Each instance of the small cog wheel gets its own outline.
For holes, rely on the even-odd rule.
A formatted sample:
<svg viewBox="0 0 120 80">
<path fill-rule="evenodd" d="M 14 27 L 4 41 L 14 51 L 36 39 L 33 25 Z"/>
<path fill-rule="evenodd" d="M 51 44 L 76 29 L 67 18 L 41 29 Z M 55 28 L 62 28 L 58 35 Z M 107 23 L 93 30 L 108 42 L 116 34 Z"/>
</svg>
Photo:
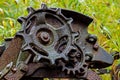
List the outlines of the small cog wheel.
<svg viewBox="0 0 120 80">
<path fill-rule="evenodd" d="M 69 58 L 68 62 L 67 62 L 60 60 L 58 61 L 58 65 L 61 66 L 62 66 L 62 71 L 64 71 L 68 74 L 72 74 L 77 76 L 76 77 L 80 76 L 84 76 L 86 74 L 88 67 L 87 63 L 85 63 L 85 61 L 84 56 L 85 56 L 80 48 L 76 45 L 74 45 L 74 49 L 73 47 L 68 54 L 68 60 Z"/>
</svg>

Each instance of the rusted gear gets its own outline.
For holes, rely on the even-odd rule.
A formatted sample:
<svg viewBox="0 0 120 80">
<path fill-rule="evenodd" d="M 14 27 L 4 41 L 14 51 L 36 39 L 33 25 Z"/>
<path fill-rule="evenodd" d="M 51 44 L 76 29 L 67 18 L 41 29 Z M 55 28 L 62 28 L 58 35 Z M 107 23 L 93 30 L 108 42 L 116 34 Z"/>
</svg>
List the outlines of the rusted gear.
<svg viewBox="0 0 120 80">
<path fill-rule="evenodd" d="M 38 62 L 43 59 L 51 64 L 55 64 L 55 62 L 58 58 L 59 59 L 63 58 L 64 60 L 68 60 L 67 56 L 66 56 L 71 48 L 73 42 L 74 36 L 73 32 L 71 28 L 71 26 L 72 18 L 67 18 L 61 13 L 61 9 L 58 9 L 60 8 L 53 10 L 55 9 L 47 8 L 48 7 L 44 4 L 42 4 L 41 7 L 41 9 L 35 10 L 33 8 L 29 7 L 28 9 L 29 15 L 25 18 L 26 17 L 21 17 L 17 20 L 22 24 L 23 29 L 16 34 L 24 38 L 24 43 L 22 47 L 22 51 L 27 51 L 25 50 L 32 51 L 32 52 L 34 56 L 33 62 Z M 52 22 L 50 19 L 51 17 L 55 19 L 56 22 L 55 23 L 59 23 L 55 25 L 53 19 Z M 60 49 L 62 48 L 62 50 L 60 53 Z M 52 25 L 53 23 L 54 25 Z M 64 40 L 66 41 L 63 41 Z M 64 42 L 61 42 L 62 41 Z"/>
<path fill-rule="evenodd" d="M 76 75 L 76 77 L 84 76 L 86 74 L 88 67 L 86 63 L 85 62 L 84 56 L 85 58 L 85 56 L 80 48 L 79 48 L 75 43 L 74 48 L 71 49 L 68 54 L 68 60 L 69 58 L 68 62 L 65 62 L 61 60 L 58 61 L 58 65 L 61 66 L 62 66 L 62 71 L 66 71 L 67 74 L 71 74 Z"/>
</svg>

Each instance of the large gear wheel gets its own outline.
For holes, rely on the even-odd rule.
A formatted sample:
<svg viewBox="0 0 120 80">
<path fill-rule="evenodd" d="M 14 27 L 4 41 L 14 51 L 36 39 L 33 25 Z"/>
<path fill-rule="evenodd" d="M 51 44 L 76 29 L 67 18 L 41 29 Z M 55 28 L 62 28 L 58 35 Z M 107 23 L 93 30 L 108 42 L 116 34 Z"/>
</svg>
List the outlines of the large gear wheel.
<svg viewBox="0 0 120 80">
<path fill-rule="evenodd" d="M 22 24 L 23 29 L 17 33 L 17 35 L 21 35 L 24 39 L 24 46 L 23 44 L 22 49 L 23 51 L 30 50 L 34 53 L 35 57 L 34 56 L 33 62 L 37 62 L 41 60 L 39 59 L 46 59 L 50 60 L 51 64 L 54 64 L 56 59 L 61 58 L 65 58 L 63 59 L 67 60 L 66 54 L 67 56 L 68 51 L 71 47 L 73 37 L 71 36 L 72 34 L 72 30 L 70 26 L 71 26 L 72 18 L 67 18 L 61 14 L 61 9 L 59 9 L 59 8 L 55 10 L 48 8 L 47 7 L 45 4 L 42 4 L 41 9 L 37 10 L 32 9 L 34 8 L 29 7 L 28 9 L 29 15 L 25 18 L 26 17 L 21 17 L 17 20 Z M 64 39 L 66 40 L 64 44 L 61 44 L 61 40 L 65 40 Z M 52 17 L 55 21 L 50 22 L 50 18 Z M 62 52 L 58 51 L 62 48 L 63 51 Z M 54 24 L 55 22 L 56 24 L 56 25 Z M 53 24 L 55 25 L 50 25 Z M 64 45 L 64 50 L 63 48 Z"/>
<path fill-rule="evenodd" d="M 57 64 L 58 62 L 58 66 L 62 65 L 62 70 L 65 71 L 67 70 L 67 74 L 71 74 L 71 71 L 74 75 L 77 73 L 85 73 L 87 66 L 88 65 L 82 63 L 85 63 L 84 55 L 80 48 L 79 47 L 75 45 L 75 37 L 78 36 L 78 33 L 73 31 L 71 27 L 72 18 L 67 18 L 61 13 L 61 9 L 57 8 L 56 9 L 48 8 L 45 4 L 41 4 L 41 9 L 35 10 L 31 7 L 28 8 L 29 15 L 25 18 L 26 17 L 21 17 L 17 20 L 22 24 L 22 30 L 20 30 L 17 34 L 18 36 L 22 36 L 24 40 L 24 43 L 22 47 L 22 51 L 31 51 L 33 55 L 34 56 L 32 61 L 35 62 L 46 61 L 52 65 Z"/>
</svg>

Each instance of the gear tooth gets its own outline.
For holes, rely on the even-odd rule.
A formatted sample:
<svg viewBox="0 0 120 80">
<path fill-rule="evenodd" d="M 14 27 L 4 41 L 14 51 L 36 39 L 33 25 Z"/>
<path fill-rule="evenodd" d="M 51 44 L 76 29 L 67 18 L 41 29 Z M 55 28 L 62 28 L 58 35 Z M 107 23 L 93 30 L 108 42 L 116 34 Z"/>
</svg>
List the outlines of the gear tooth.
<svg viewBox="0 0 120 80">
<path fill-rule="evenodd" d="M 74 75 L 75 75 L 75 71 L 72 71 Z"/>
<path fill-rule="evenodd" d="M 38 61 L 42 58 L 40 57 L 42 56 L 36 55 L 33 60 L 33 62 L 40 62 Z"/>
<path fill-rule="evenodd" d="M 72 18 L 68 18 L 66 19 L 68 24 L 69 24 L 74 20 Z"/>
<path fill-rule="evenodd" d="M 73 50 L 75 50 L 77 49 L 72 46 L 70 46 L 66 53 L 67 56 L 73 48 Z"/>
<path fill-rule="evenodd" d="M 22 49 L 25 51 L 26 50 L 32 49 L 28 46 Z"/>
<path fill-rule="evenodd" d="M 76 50 L 76 49 L 74 46 L 70 46 L 71 51 L 72 50 Z"/>
<path fill-rule="evenodd" d="M 65 67 L 64 68 L 63 66 L 62 71 L 65 71 Z"/>
<path fill-rule="evenodd" d="M 67 70 L 67 74 L 70 74 L 71 71 L 69 70 Z"/>
<path fill-rule="evenodd" d="M 17 32 L 16 35 L 23 36 L 23 33 Z"/>
<path fill-rule="evenodd" d="M 26 18 L 24 17 L 20 17 L 16 20 L 21 24 L 26 21 Z"/>
<path fill-rule="evenodd" d="M 27 46 L 26 42 L 22 47 L 23 48 Z"/>
<path fill-rule="evenodd" d="M 65 55 L 64 58 L 67 62 L 68 60 L 68 59 Z"/>
<path fill-rule="evenodd" d="M 75 38 L 79 36 L 81 34 L 78 32 L 73 32 L 72 34 L 73 38 Z"/>
<path fill-rule="evenodd" d="M 61 58 L 64 58 L 64 60 L 68 61 L 68 58 L 63 54 L 59 54 L 63 57 Z"/>
<path fill-rule="evenodd" d="M 59 8 L 56 9 L 56 14 L 60 15 L 61 13 L 61 9 Z"/>
<path fill-rule="evenodd" d="M 51 64 L 55 64 L 55 62 L 52 58 L 51 63 Z"/>
<path fill-rule="evenodd" d="M 80 73 L 80 70 L 77 70 L 78 73 Z"/>
<path fill-rule="evenodd" d="M 22 47 L 22 49 L 23 51 L 28 49 L 28 47 L 29 47 L 27 43 L 25 43 Z"/>
<path fill-rule="evenodd" d="M 28 13 L 32 13 L 35 12 L 34 8 L 30 7 L 27 8 Z"/>
<path fill-rule="evenodd" d="M 47 5 L 44 3 L 41 4 L 41 9 L 48 9 Z"/>
</svg>

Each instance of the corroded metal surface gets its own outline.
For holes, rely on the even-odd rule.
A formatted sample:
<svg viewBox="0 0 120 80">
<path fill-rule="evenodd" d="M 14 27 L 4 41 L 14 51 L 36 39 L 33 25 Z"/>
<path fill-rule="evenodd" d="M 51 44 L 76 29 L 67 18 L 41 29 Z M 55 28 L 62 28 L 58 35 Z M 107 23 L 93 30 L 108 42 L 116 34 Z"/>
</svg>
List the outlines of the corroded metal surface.
<svg viewBox="0 0 120 80">
<path fill-rule="evenodd" d="M 0 58 L 0 70 L 2 70 L 5 66 L 11 62 L 16 62 L 17 57 L 20 51 L 20 50 L 22 43 L 22 39 L 18 37 L 16 37 L 10 42 L 9 46 L 10 47 L 6 49 L 3 53 Z"/>
<path fill-rule="evenodd" d="M 1 52 L 2 56 L 0 58 L 0 70 L 2 74 L 2 78 L 4 79 L 11 80 L 11 79 L 16 80 L 22 79 L 35 77 L 40 78 L 48 77 L 51 78 L 78 78 L 86 80 L 91 80 L 95 79 L 97 80 L 101 80 L 99 76 L 94 72 L 91 70 L 87 70 L 90 68 L 104 68 L 109 66 L 112 64 L 113 60 L 112 56 L 110 55 L 98 45 L 96 36 L 88 33 L 87 31 L 88 25 L 92 22 L 91 18 L 80 13 L 78 13 L 73 11 L 57 8 L 48 8 L 45 4 L 41 4 L 41 9 L 36 10 L 31 7 L 27 7 L 28 13 L 29 13 L 27 17 L 20 17 L 18 18 L 18 22 L 22 25 L 22 29 L 16 33 L 16 35 L 8 45 L 4 52 Z M 10 71 L 9 71 L 4 74 L 2 73 L 2 69 L 5 69 L 3 68 L 11 62 L 13 62 L 13 65 Z M 93 77 L 90 76 L 92 75 Z"/>
</svg>

